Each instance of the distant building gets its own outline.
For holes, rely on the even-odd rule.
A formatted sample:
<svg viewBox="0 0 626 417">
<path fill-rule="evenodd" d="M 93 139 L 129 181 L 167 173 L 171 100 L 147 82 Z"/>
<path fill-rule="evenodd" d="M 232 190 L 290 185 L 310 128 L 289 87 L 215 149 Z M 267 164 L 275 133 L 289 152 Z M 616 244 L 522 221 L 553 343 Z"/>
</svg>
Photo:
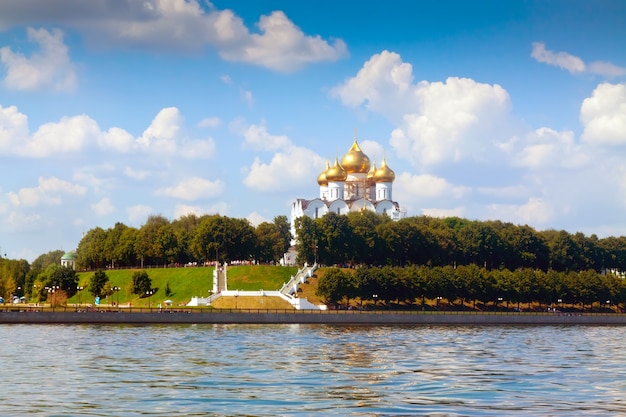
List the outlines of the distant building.
<svg viewBox="0 0 626 417">
<path fill-rule="evenodd" d="M 75 270 L 76 269 L 75 262 L 76 259 L 76 255 L 75 251 L 67 251 L 61 258 L 61 265 L 63 266 L 70 267 Z"/>
<path fill-rule="evenodd" d="M 399 203 L 393 200 L 392 187 L 395 177 L 395 173 L 387 164 L 384 157 L 378 169 L 375 163 L 371 163 L 369 157 L 362 152 L 355 137 L 352 146 L 340 161 L 336 157 L 333 165 L 327 162 L 326 169 L 320 173 L 317 179 L 319 186 L 319 197 L 312 199 L 299 198 L 292 204 L 290 220 L 292 236 L 296 237 L 295 220 L 300 217 L 305 216 L 315 219 L 321 217 L 331 211 L 341 215 L 352 211 L 369 210 L 381 214 L 387 214 L 392 220 L 398 220 L 406 216 L 406 212 L 401 209 Z"/>
</svg>

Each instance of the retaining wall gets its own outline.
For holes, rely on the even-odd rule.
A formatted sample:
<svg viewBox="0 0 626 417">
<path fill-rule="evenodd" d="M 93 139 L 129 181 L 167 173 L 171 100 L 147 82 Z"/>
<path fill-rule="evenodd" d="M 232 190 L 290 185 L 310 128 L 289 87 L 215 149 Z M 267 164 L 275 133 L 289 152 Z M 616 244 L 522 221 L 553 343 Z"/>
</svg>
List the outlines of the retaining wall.
<svg viewBox="0 0 626 417">
<path fill-rule="evenodd" d="M 381 312 L 357 312 L 329 311 L 285 312 L 244 311 L 230 310 L 232 311 L 198 312 L 112 312 L 0 312 L 0 324 L 202 324 L 306 324 L 361 325 L 626 325 L 626 314 L 571 314 L 515 313 L 483 313 Z"/>
</svg>

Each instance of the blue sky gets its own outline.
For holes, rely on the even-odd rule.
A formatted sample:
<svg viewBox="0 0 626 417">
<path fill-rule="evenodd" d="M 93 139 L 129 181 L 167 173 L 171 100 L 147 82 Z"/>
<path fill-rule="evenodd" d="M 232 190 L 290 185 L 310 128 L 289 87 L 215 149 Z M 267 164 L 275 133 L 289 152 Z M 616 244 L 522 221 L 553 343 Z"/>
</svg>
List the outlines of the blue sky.
<svg viewBox="0 0 626 417">
<path fill-rule="evenodd" d="M 151 213 L 173 220 L 189 212 L 247 218 L 254 224 L 290 213 L 291 201 L 318 196 L 317 176 L 329 159 L 340 158 L 350 147 L 355 133 L 364 152 L 379 164 L 384 157 L 396 174 L 393 197 L 409 215 L 456 216 L 482 220 L 493 219 L 529 225 L 539 230 L 554 228 L 604 237 L 626 235 L 626 3 L 622 1 L 442 1 L 344 2 L 148 0 L 56 0 L 0 1 L 0 252 L 11 258 L 32 259 L 52 249 L 75 249 L 84 231 L 121 222 L 139 228 Z"/>
</svg>

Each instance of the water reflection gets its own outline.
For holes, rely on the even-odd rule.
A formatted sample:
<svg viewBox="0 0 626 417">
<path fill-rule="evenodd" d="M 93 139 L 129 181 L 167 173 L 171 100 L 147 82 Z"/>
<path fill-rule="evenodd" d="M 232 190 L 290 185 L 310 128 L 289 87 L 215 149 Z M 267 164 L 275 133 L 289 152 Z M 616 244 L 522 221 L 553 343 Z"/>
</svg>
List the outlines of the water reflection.
<svg viewBox="0 0 626 417">
<path fill-rule="evenodd" d="M 5 377 L 0 380 L 0 404 L 5 415 L 137 416 L 196 415 L 310 415 L 323 413 L 358 415 L 579 415 L 614 415 L 626 412 L 622 397 L 626 389 L 626 355 L 620 344 L 626 330 L 621 327 L 349 327 L 318 325 L 60 326 L 0 325 L 0 359 Z"/>
</svg>

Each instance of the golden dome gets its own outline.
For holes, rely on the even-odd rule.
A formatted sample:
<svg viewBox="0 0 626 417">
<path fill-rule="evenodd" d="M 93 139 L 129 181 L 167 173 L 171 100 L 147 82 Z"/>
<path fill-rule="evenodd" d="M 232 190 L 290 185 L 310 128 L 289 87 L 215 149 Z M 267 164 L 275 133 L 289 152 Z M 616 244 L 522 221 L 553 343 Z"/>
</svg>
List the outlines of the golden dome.
<svg viewBox="0 0 626 417">
<path fill-rule="evenodd" d="M 393 182 L 395 179 L 395 175 L 394 171 L 387 166 L 385 158 L 383 161 L 380 168 L 377 169 L 373 177 L 374 182 Z"/>
<path fill-rule="evenodd" d="M 325 171 L 325 175 L 328 182 L 341 182 L 346 180 L 347 174 L 343 167 L 339 163 L 337 157 L 334 165 Z"/>
<path fill-rule="evenodd" d="M 328 181 L 326 176 L 326 172 L 330 169 L 330 163 L 328 160 L 326 163 L 326 167 L 318 176 L 317 181 L 320 186 L 324 186 L 328 185 Z"/>
<path fill-rule="evenodd" d="M 372 180 L 373 179 L 377 168 L 375 163 L 376 162 L 372 163 L 370 170 L 368 171 L 367 178 L 368 180 Z"/>
<path fill-rule="evenodd" d="M 368 173 L 370 166 L 370 161 L 368 157 L 363 153 L 358 145 L 356 137 L 352 146 L 348 152 L 344 156 L 341 162 L 341 166 L 345 169 L 347 173 Z"/>
</svg>

